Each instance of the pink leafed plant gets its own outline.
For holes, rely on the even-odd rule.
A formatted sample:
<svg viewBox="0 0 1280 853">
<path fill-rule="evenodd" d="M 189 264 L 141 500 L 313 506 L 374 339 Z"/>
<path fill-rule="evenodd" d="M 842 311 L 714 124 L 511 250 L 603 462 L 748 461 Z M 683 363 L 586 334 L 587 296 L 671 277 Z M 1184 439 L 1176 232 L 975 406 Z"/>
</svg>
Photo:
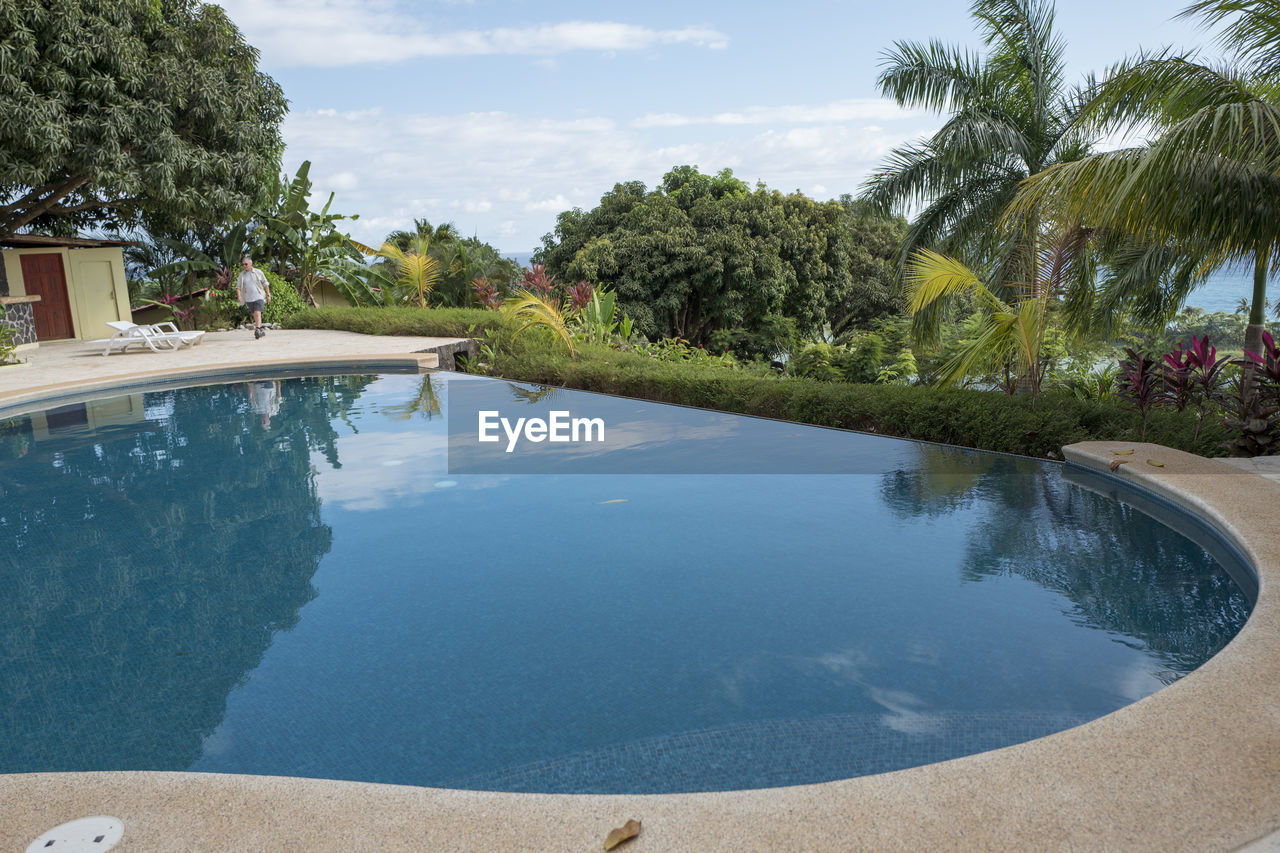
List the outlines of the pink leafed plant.
<svg viewBox="0 0 1280 853">
<path fill-rule="evenodd" d="M 594 286 L 585 279 L 578 284 L 573 286 L 568 289 L 569 296 L 573 309 L 580 311 L 590 303 L 594 290 Z"/>
<path fill-rule="evenodd" d="M 491 310 L 496 310 L 502 305 L 502 299 L 498 292 L 497 286 L 485 277 L 481 276 L 472 280 L 472 287 L 482 307 Z"/>
<path fill-rule="evenodd" d="M 552 294 L 555 288 L 555 275 L 548 275 L 544 265 L 535 263 L 523 274 L 522 287 L 526 290 L 546 298 Z"/>
</svg>

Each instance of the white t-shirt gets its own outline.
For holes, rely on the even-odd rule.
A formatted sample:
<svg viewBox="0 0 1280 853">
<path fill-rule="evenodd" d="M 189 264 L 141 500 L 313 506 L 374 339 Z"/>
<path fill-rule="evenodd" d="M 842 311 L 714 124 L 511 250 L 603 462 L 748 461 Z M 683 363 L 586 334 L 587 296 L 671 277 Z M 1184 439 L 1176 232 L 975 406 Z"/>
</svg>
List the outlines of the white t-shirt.
<svg viewBox="0 0 1280 853">
<path fill-rule="evenodd" d="M 255 414 L 265 414 L 271 416 L 278 414 L 280 410 L 280 398 L 274 381 L 257 381 L 250 383 L 249 394 L 251 409 Z"/>
<path fill-rule="evenodd" d="M 237 289 L 243 302 L 251 302 L 265 300 L 268 283 L 262 271 L 255 268 L 248 270 L 242 270 L 237 277 Z"/>
</svg>

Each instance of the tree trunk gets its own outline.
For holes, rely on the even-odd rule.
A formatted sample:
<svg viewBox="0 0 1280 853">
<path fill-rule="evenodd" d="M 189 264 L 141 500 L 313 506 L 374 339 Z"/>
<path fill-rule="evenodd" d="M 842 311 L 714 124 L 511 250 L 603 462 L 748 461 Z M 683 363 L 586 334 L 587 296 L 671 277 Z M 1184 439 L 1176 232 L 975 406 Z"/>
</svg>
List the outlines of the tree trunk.
<svg viewBox="0 0 1280 853">
<path fill-rule="evenodd" d="M 1254 286 L 1249 321 L 1245 334 L 1244 351 L 1261 354 L 1263 345 L 1262 335 L 1265 328 L 1266 286 L 1268 253 L 1263 250 L 1255 254 Z"/>
</svg>

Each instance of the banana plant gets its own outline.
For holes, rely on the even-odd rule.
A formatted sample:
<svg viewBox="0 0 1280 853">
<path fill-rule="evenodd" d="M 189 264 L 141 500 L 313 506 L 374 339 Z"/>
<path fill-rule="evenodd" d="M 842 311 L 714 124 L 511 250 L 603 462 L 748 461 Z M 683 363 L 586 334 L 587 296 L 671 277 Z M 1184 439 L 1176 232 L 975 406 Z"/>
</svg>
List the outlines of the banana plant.
<svg viewBox="0 0 1280 853">
<path fill-rule="evenodd" d="M 577 321 L 577 333 L 586 341 L 592 343 L 606 343 L 611 341 L 619 325 L 615 320 L 617 312 L 615 294 L 602 288 L 594 288 L 590 298 L 580 310 Z"/>
<path fill-rule="evenodd" d="M 342 282 L 338 290 L 358 291 L 358 286 L 349 279 L 360 271 L 349 262 L 360 259 L 361 247 L 347 235 L 337 230 L 336 223 L 343 220 L 357 220 L 359 215 L 344 215 L 329 212 L 335 196 L 332 192 L 321 210 L 313 211 L 309 206 L 312 183 L 309 177 L 310 161 L 304 161 L 293 179 L 285 186 L 282 179 L 276 186 L 274 209 L 260 215 L 263 227 L 258 237 L 257 245 L 267 264 L 274 264 L 278 273 L 283 275 L 287 267 L 292 266 L 297 272 L 296 286 L 305 302 L 313 307 L 316 303 L 315 293 L 321 281 Z"/>
<path fill-rule="evenodd" d="M 244 252 L 248 223 L 238 223 L 231 228 L 224 237 L 220 247 L 221 253 L 219 257 L 213 257 L 192 243 L 167 237 L 158 238 L 156 242 L 180 258 L 149 270 L 149 276 L 160 277 L 175 274 L 184 274 L 187 278 L 189 292 L 194 289 L 196 278 L 203 273 L 214 272 L 229 280 L 229 271 L 236 268 Z M 219 281 L 218 285 L 225 290 L 226 284 Z"/>
</svg>

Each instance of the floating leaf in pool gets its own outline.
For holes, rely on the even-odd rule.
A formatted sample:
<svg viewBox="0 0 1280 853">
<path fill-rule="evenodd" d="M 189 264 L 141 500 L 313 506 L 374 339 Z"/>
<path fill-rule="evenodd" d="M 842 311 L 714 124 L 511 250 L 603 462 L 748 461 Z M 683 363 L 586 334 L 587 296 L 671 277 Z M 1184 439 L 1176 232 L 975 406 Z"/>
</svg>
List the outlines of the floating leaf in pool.
<svg viewBox="0 0 1280 853">
<path fill-rule="evenodd" d="M 1147 463 L 1155 467 L 1164 467 L 1164 463 L 1156 461 L 1148 458 Z"/>
<path fill-rule="evenodd" d="M 604 850 L 611 850 L 626 841 L 637 836 L 641 829 L 641 822 L 633 819 L 627 821 L 624 825 L 611 831 L 606 838 L 604 844 Z"/>
<path fill-rule="evenodd" d="M 453 487 L 457 485 L 457 481 L 451 480 L 442 480 L 434 483 L 434 488 L 449 488 Z"/>
<path fill-rule="evenodd" d="M 611 499 L 609 500 L 601 501 L 599 505 L 604 505 L 619 504 L 629 502 L 629 499 Z"/>
</svg>

